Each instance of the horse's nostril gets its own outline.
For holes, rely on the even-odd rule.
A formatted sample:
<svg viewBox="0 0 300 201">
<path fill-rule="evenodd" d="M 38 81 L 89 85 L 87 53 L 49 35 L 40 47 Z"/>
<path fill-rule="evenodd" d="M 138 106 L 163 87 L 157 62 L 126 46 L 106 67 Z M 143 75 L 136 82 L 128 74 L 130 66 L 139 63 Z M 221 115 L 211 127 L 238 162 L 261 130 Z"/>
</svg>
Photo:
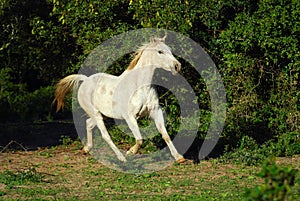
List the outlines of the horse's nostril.
<svg viewBox="0 0 300 201">
<path fill-rule="evenodd" d="M 179 64 L 175 64 L 175 69 L 178 73 L 180 70 L 180 65 Z"/>
</svg>

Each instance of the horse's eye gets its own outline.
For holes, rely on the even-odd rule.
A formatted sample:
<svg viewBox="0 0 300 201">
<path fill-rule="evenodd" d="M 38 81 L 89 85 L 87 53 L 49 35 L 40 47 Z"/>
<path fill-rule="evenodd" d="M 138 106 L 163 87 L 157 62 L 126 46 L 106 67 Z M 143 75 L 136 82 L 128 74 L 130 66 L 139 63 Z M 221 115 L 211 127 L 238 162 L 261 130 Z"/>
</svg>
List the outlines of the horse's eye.
<svg viewBox="0 0 300 201">
<path fill-rule="evenodd" d="M 161 50 L 158 51 L 159 54 L 163 54 L 164 52 Z"/>
</svg>

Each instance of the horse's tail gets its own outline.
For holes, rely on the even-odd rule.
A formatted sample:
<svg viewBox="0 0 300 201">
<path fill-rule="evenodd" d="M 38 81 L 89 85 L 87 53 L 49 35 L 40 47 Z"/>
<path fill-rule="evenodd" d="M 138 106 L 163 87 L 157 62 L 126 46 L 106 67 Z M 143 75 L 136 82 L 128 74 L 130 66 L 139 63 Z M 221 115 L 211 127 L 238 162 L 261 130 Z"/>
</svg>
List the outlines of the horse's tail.
<svg viewBox="0 0 300 201">
<path fill-rule="evenodd" d="M 57 103 L 57 107 L 56 111 L 58 111 L 62 108 L 64 107 L 64 99 L 66 95 L 67 94 L 71 92 L 73 88 L 78 88 L 78 83 L 86 78 L 86 76 L 84 75 L 76 74 L 72 74 L 74 75 L 70 75 L 62 79 L 57 83 L 55 93 L 55 98 L 52 103 L 52 106 L 56 101 Z"/>
</svg>

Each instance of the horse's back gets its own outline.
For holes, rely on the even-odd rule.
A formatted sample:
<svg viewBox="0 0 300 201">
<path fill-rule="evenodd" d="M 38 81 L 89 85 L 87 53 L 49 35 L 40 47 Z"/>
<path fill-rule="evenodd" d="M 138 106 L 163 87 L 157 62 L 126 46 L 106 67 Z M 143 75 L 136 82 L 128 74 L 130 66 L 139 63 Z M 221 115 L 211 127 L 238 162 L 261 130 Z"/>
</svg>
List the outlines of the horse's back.
<svg viewBox="0 0 300 201">
<path fill-rule="evenodd" d="M 112 118 L 122 119 L 129 115 L 135 116 L 137 118 L 141 116 L 148 116 L 152 110 L 159 108 L 159 103 L 157 94 L 154 88 L 148 85 L 143 86 L 136 88 L 130 89 L 130 85 L 126 85 L 126 84 L 122 82 L 122 77 L 119 77 L 112 75 L 104 73 L 97 73 L 87 78 L 82 84 L 79 90 L 78 99 L 89 101 L 95 109 L 105 116 Z"/>
</svg>

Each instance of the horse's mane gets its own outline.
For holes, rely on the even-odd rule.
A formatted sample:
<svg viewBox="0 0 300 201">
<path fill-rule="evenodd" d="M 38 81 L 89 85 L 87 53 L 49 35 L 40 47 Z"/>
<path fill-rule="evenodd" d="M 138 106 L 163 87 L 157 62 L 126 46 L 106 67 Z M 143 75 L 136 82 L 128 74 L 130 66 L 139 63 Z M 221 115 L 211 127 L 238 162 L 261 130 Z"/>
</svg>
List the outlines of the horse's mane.
<svg viewBox="0 0 300 201">
<path fill-rule="evenodd" d="M 145 44 L 139 47 L 135 53 L 133 54 L 134 58 L 133 59 L 130 63 L 127 69 L 127 70 L 131 70 L 135 67 L 139 60 L 144 50 L 151 45 L 156 44 L 159 42 L 165 42 L 165 40 L 166 36 L 162 38 L 150 38 L 150 43 Z"/>
<path fill-rule="evenodd" d="M 131 70 L 135 67 L 139 60 L 144 50 L 149 44 L 145 44 L 140 47 L 138 49 L 135 53 L 133 53 L 134 58 L 133 59 L 130 63 L 127 69 L 127 70 Z"/>
<path fill-rule="evenodd" d="M 141 51 L 138 51 L 133 54 L 134 56 L 133 60 L 131 61 L 127 69 L 127 70 L 131 70 L 135 67 L 139 60 L 143 52 L 143 50 L 139 50 Z"/>
</svg>

